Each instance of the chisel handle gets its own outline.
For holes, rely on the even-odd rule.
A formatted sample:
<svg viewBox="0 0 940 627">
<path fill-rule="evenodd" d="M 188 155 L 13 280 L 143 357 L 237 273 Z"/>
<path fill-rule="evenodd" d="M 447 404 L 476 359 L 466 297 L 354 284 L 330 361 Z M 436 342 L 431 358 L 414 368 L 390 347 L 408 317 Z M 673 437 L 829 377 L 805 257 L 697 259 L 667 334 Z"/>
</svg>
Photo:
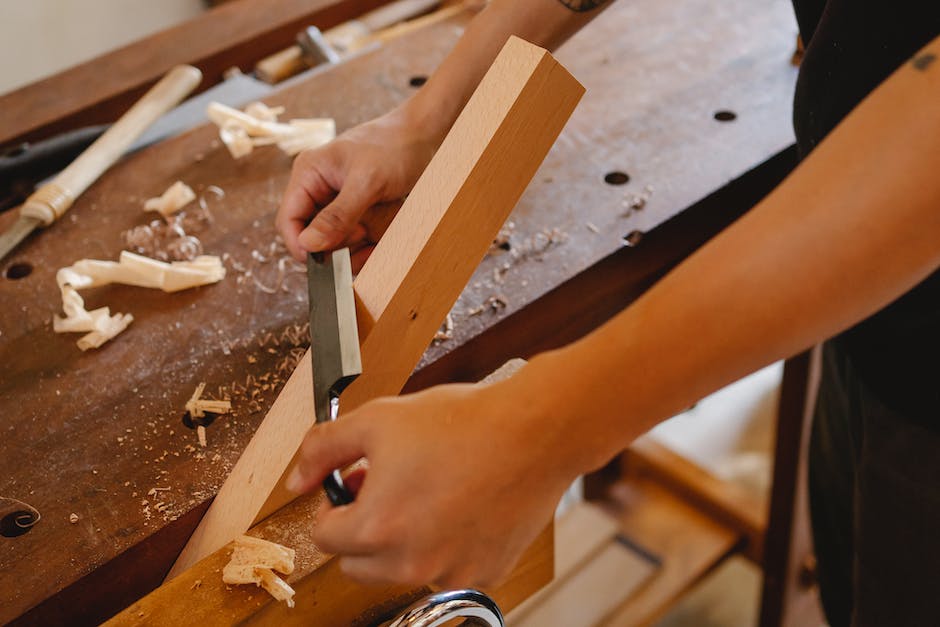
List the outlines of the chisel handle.
<svg viewBox="0 0 940 627">
<path fill-rule="evenodd" d="M 41 187 L 28 198 L 21 208 L 21 215 L 37 219 L 46 227 L 63 215 L 80 195 L 106 170 L 118 160 L 138 137 L 157 119 L 176 105 L 200 83 L 203 74 L 196 68 L 185 64 L 173 68 L 100 137 L 49 183 Z"/>
</svg>

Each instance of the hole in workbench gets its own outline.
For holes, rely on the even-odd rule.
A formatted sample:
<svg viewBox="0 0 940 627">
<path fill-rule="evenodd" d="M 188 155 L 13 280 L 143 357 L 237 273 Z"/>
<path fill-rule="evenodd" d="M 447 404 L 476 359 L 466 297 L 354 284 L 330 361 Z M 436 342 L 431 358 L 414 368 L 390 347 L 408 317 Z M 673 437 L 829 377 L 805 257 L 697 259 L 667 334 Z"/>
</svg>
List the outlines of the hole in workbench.
<svg viewBox="0 0 940 627">
<path fill-rule="evenodd" d="M 412 87 L 418 88 L 424 85 L 427 81 L 429 77 L 422 75 L 417 75 L 409 78 L 409 85 Z"/>
<path fill-rule="evenodd" d="M 34 512 L 23 510 L 18 510 L 10 513 L 0 518 L 0 536 L 10 538 L 17 537 L 26 533 L 38 522 L 38 515 Z"/>
<path fill-rule="evenodd" d="M 728 110 L 720 110 L 715 112 L 713 116 L 715 120 L 726 122 L 732 121 L 736 119 L 737 115 L 735 112 Z"/>
<path fill-rule="evenodd" d="M 194 418 L 187 410 L 183 415 L 182 420 L 182 424 L 189 429 L 195 429 L 199 426 L 207 427 L 211 425 L 218 416 L 218 414 L 206 411 L 204 417 Z"/>
<path fill-rule="evenodd" d="M 607 184 L 614 185 L 621 185 L 625 184 L 630 181 L 630 177 L 627 173 L 620 171 L 613 171 L 608 173 L 604 176 L 604 180 Z"/>
<path fill-rule="evenodd" d="M 642 239 L 645 233 L 639 230 L 635 230 L 623 236 L 622 240 L 625 246 L 630 247 L 634 247 L 638 245 Z"/>
<path fill-rule="evenodd" d="M 7 279 L 14 280 L 18 280 L 30 275 L 33 269 L 33 265 L 23 262 L 15 263 L 8 266 L 4 274 Z"/>
</svg>

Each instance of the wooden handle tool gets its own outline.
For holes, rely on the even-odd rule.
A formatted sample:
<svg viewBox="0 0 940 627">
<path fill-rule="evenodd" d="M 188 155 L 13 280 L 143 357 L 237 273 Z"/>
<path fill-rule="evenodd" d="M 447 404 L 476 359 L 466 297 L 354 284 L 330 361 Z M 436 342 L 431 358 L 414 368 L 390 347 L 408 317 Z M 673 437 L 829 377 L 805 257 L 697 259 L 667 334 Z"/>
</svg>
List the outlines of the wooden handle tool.
<svg viewBox="0 0 940 627">
<path fill-rule="evenodd" d="M 201 72 L 196 68 L 185 64 L 173 68 L 100 137 L 77 158 L 51 181 L 34 192 L 21 207 L 18 220 L 7 232 L 0 236 L 0 260 L 37 227 L 50 225 L 67 211 L 78 197 L 106 170 L 117 161 L 138 137 L 158 118 L 176 105 L 198 85 L 202 77 Z"/>
</svg>

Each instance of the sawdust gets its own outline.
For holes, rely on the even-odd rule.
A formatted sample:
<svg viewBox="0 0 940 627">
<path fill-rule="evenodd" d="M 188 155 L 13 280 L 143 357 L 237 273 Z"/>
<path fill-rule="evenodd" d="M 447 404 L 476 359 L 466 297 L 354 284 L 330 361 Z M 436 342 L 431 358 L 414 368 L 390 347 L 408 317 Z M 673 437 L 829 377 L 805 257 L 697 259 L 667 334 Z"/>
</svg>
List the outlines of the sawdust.
<svg viewBox="0 0 940 627">
<path fill-rule="evenodd" d="M 626 193 L 622 202 L 624 209 L 623 217 L 626 217 L 635 212 L 643 210 L 653 195 L 654 189 L 652 185 L 646 185 L 640 194 Z"/>
<path fill-rule="evenodd" d="M 273 239 L 265 250 L 253 249 L 250 253 L 248 259 L 239 259 L 228 253 L 222 255 L 223 262 L 228 264 L 236 276 L 236 285 L 249 285 L 266 294 L 275 294 L 280 291 L 286 293 L 290 292 L 291 288 L 286 281 L 290 275 L 306 275 L 306 268 L 295 260 L 288 253 L 282 238 L 278 235 Z"/>
<path fill-rule="evenodd" d="M 470 317 L 479 315 L 487 311 L 492 312 L 497 312 L 508 307 L 508 300 L 502 295 L 491 295 L 480 305 L 467 311 L 466 315 Z"/>
</svg>

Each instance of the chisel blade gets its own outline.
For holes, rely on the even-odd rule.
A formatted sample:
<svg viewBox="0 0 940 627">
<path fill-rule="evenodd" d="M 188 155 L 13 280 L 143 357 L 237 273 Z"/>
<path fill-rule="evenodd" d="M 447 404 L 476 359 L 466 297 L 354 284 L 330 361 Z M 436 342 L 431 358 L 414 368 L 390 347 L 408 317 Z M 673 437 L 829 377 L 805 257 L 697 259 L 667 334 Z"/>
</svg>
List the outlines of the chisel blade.
<svg viewBox="0 0 940 627">
<path fill-rule="evenodd" d="M 362 370 L 349 249 L 344 248 L 330 253 L 308 254 L 308 276 L 311 346 L 316 422 L 323 422 L 330 419 L 330 397 L 339 395 L 346 386 L 360 374 Z"/>
</svg>

